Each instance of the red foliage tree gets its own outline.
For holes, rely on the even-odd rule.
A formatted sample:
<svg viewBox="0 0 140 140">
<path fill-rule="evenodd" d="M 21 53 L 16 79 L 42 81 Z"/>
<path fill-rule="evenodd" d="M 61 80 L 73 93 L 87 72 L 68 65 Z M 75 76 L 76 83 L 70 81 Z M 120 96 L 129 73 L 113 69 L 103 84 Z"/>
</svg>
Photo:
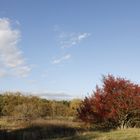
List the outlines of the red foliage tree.
<svg viewBox="0 0 140 140">
<path fill-rule="evenodd" d="M 101 127 L 106 127 L 110 128 L 115 127 L 121 127 L 130 126 L 135 125 L 134 121 L 134 117 L 139 117 L 140 111 L 140 88 L 138 85 L 131 82 L 130 81 L 123 78 L 117 78 L 111 75 L 107 75 L 109 76 L 103 77 L 103 84 L 101 89 L 97 86 L 95 92 L 94 90 L 92 96 L 88 97 L 85 98 L 80 107 L 78 110 L 78 117 L 85 122 L 90 123 L 92 123 Z M 140 119 L 140 118 L 136 118 L 139 119 Z"/>
</svg>

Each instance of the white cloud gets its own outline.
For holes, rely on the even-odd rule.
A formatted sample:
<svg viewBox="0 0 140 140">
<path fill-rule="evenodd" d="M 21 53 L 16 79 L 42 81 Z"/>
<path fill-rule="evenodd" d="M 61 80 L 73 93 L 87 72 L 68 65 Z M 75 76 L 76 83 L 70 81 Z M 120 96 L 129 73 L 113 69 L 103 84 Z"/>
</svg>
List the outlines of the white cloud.
<svg viewBox="0 0 140 140">
<path fill-rule="evenodd" d="M 11 23 L 9 19 L 5 18 L 0 18 L 0 65 L 2 65 L 10 74 L 11 75 L 15 75 L 20 77 L 24 77 L 27 76 L 31 69 L 27 64 L 26 65 L 25 59 L 22 52 L 17 46 L 18 43 L 20 39 L 20 31 L 11 27 Z M 0 72 L 2 76 L 2 72 L 0 70 Z"/>
<path fill-rule="evenodd" d="M 90 35 L 90 33 L 69 33 L 61 32 L 59 35 L 59 40 L 61 48 L 69 48 L 78 44 L 82 42 L 81 41 L 89 37 Z"/>
<path fill-rule="evenodd" d="M 67 54 L 61 57 L 62 58 L 54 59 L 52 63 L 54 64 L 58 64 L 71 58 L 71 54 Z"/>
<path fill-rule="evenodd" d="M 55 25 L 54 28 L 55 33 L 56 31 L 57 36 L 57 40 L 59 44 L 58 44 L 61 49 L 63 49 L 70 48 L 79 44 L 85 39 L 87 38 L 92 34 L 85 32 L 81 33 L 83 32 L 76 33 L 78 32 L 65 32 L 59 27 L 61 26 Z M 61 57 L 53 60 L 52 63 L 54 64 L 58 64 L 62 62 L 71 58 L 71 55 L 69 54 L 66 55 Z"/>
<path fill-rule="evenodd" d="M 39 91 L 37 92 L 30 92 L 29 94 L 37 96 L 48 99 L 53 100 L 65 100 L 63 99 L 67 100 L 73 98 L 71 95 L 64 92 L 59 91 L 61 92 L 53 92 L 49 91 L 51 92 L 47 91 Z"/>
<path fill-rule="evenodd" d="M 86 38 L 91 34 L 87 33 L 82 33 L 84 34 L 80 34 L 78 37 L 78 41 L 80 41 L 85 38 Z"/>
</svg>

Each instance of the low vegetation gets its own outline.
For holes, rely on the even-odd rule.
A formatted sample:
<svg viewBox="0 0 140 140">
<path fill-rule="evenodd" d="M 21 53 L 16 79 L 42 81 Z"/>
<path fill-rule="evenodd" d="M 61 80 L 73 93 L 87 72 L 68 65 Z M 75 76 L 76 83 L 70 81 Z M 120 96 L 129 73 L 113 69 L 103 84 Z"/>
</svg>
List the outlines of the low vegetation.
<svg viewBox="0 0 140 140">
<path fill-rule="evenodd" d="M 74 99 L 70 101 L 58 101 L 52 100 L 42 99 L 36 96 L 25 96 L 18 92 L 16 93 L 7 92 L 1 95 L 0 96 L 0 117 L 18 120 L 29 120 L 39 118 L 53 118 L 51 119 L 60 118 L 58 119 L 65 118 L 75 118 L 77 113 L 77 108 L 78 108 L 81 101 L 80 99 Z"/>
<path fill-rule="evenodd" d="M 136 129 L 132 128 L 134 129 L 129 129 L 117 130 L 106 132 L 97 131 L 93 132 L 87 132 L 80 134 L 76 136 L 64 138 L 57 138 L 52 140 L 139 140 L 140 138 L 140 129 Z"/>
<path fill-rule="evenodd" d="M 39 119 L 28 122 L 19 122 L 18 124 L 11 122 L 13 121 L 3 122 L 3 125 L 0 131 L 0 140 L 37 140 L 50 139 L 67 137 L 74 136 L 85 131 L 85 129 L 83 129 L 82 125 L 80 122 L 76 122 L 65 120 L 50 120 Z"/>
<path fill-rule="evenodd" d="M 139 140 L 140 136 L 140 129 L 136 128 L 120 129 L 116 130 L 104 131 L 96 131 L 91 129 L 87 129 L 83 123 L 79 122 L 68 121 L 60 120 L 45 120 L 40 119 L 32 121 L 29 123 L 24 124 L 24 126 L 20 125 L 11 124 L 11 122 L 7 122 L 5 128 L 7 129 L 2 129 L 0 132 L 0 140 Z"/>
</svg>

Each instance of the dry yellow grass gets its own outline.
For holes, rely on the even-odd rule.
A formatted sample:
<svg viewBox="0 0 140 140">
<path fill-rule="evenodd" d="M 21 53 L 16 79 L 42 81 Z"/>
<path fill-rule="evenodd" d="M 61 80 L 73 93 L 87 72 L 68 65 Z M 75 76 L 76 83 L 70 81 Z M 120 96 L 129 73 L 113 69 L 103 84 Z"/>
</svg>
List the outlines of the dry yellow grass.
<svg viewBox="0 0 140 140">
<path fill-rule="evenodd" d="M 58 139 L 52 139 L 55 140 L 140 140 L 140 129 L 132 128 L 134 129 L 131 129 L 117 130 L 106 132 L 98 132 L 100 131 L 96 132 L 97 131 L 93 132 L 86 132 L 76 136 L 64 138 L 63 139 L 61 138 L 62 139 L 56 138 Z"/>
<path fill-rule="evenodd" d="M 22 122 L 12 122 L 8 120 L 2 119 L 0 119 L 0 124 L 1 128 L 0 133 L 2 129 L 6 130 L 7 128 L 8 132 L 8 137 L 15 136 L 19 135 L 24 138 L 25 136 L 29 138 L 27 139 L 34 140 L 32 137 L 32 136 L 37 138 L 37 140 L 140 140 L 140 129 L 133 128 L 133 129 L 114 130 L 106 132 L 94 131 L 88 131 L 83 127 L 86 127 L 82 124 L 78 122 L 73 122 L 69 120 L 44 120 L 40 119 L 24 123 Z M 0 140 L 2 137 L 3 133 L 1 133 Z M 5 140 L 7 139 L 3 139 L 1 140 Z M 23 139 L 19 139 L 17 140 L 21 140 Z"/>
</svg>

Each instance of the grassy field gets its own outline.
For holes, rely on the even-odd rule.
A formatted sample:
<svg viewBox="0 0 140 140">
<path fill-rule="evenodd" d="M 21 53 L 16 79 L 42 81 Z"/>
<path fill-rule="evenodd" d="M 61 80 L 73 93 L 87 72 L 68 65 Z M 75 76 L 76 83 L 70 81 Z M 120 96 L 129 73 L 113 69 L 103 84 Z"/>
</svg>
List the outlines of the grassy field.
<svg viewBox="0 0 140 140">
<path fill-rule="evenodd" d="M 73 122 L 69 120 L 37 120 L 24 123 L 22 122 L 15 122 L 8 120 L 0 120 L 0 140 L 140 140 L 140 129 L 132 128 L 134 129 L 114 130 L 106 132 L 94 131 L 90 131 L 87 129 L 86 129 L 84 124 L 77 122 Z"/>
<path fill-rule="evenodd" d="M 126 129 L 124 130 L 118 130 L 107 132 L 85 132 L 79 135 L 71 137 L 64 138 L 50 139 L 53 140 L 140 140 L 140 129 Z"/>
</svg>

